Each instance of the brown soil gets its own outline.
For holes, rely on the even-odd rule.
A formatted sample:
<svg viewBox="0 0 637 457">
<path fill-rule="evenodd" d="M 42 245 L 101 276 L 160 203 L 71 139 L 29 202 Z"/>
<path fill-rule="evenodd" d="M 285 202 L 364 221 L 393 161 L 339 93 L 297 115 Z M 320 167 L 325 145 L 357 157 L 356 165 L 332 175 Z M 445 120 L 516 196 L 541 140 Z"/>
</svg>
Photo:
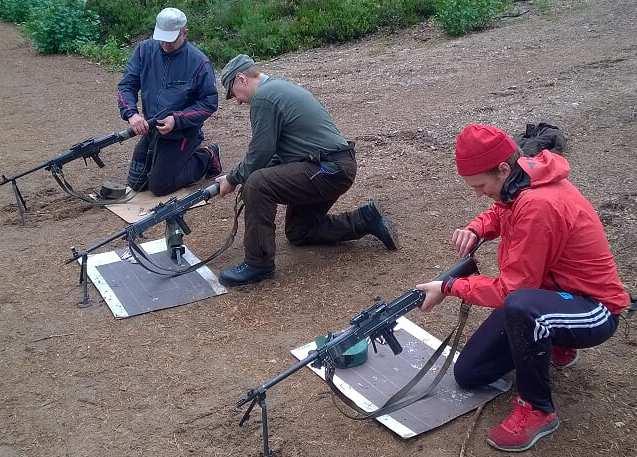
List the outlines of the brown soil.
<svg viewBox="0 0 637 457">
<path fill-rule="evenodd" d="M 474 199 L 454 173 L 452 149 L 455 134 L 469 121 L 488 122 L 519 133 L 527 122 L 550 121 L 562 127 L 568 135 L 572 179 L 600 210 L 626 286 L 637 291 L 637 184 L 635 177 L 637 118 L 637 11 L 633 0 L 561 1 L 545 14 L 536 12 L 503 21 L 494 29 L 450 41 L 426 23 L 396 34 L 377 36 L 352 44 L 287 55 L 264 64 L 266 72 L 299 81 L 325 103 L 346 135 L 358 142 L 360 168 L 355 186 L 338 202 L 336 210 L 350 208 L 373 196 L 380 199 L 402 232 L 402 250 L 391 254 L 372 238 L 326 248 L 293 248 L 278 231 L 277 277 L 258 286 L 234 290 L 225 296 L 117 322 L 102 302 L 88 309 L 78 309 L 77 267 L 62 265 L 71 245 L 84 246 L 124 226 L 113 214 L 64 197 L 44 171 L 23 180 L 22 189 L 31 206 L 26 226 L 19 226 L 9 188 L 1 191 L 3 281 L 0 290 L 0 456 L 94 456 L 259 455 L 259 414 L 240 430 L 240 412 L 232 406 L 244 391 L 292 364 L 288 350 L 321 333 L 343 327 L 354 313 L 371 303 L 376 295 L 392 298 L 453 262 L 449 234 L 488 203 Z M 5 174 L 34 165 L 84 137 L 120 129 L 114 93 L 119 76 L 73 56 L 37 56 L 11 25 L 0 24 L 0 70 L 3 134 L 0 138 L 0 164 Z M 577 368 L 554 374 L 556 400 L 562 421 L 561 429 L 526 454 L 540 456 L 637 455 L 636 424 L 637 337 L 623 323 L 615 336 L 602 346 L 585 351 Z M 419 438 L 403 441 L 375 422 L 353 423 L 334 410 L 324 385 L 306 369 L 270 390 L 271 444 L 285 456 L 456 456 L 472 419 L 470 414 Z M 239 161 L 249 140 L 248 111 L 225 102 L 215 117 L 206 124 L 206 136 L 222 144 L 226 168 Z M 200 256 L 218 246 L 231 223 L 231 200 L 224 198 L 188 217 L 195 231 L 187 241 Z M 105 151 L 106 173 L 76 163 L 64 168 L 80 189 L 90 189 L 107 178 L 124 179 L 131 143 Z M 467 456 L 495 455 L 484 441 L 485 431 L 509 410 L 509 394 L 487 405 L 470 442 Z M 448 301 L 426 316 L 416 312 L 409 316 L 439 337 L 454 323 L 457 303 Z M 242 259 L 241 239 L 213 268 L 217 269 Z M 493 244 L 479 253 L 484 272 L 495 272 Z M 469 332 L 479 324 L 487 312 L 473 310 Z"/>
</svg>

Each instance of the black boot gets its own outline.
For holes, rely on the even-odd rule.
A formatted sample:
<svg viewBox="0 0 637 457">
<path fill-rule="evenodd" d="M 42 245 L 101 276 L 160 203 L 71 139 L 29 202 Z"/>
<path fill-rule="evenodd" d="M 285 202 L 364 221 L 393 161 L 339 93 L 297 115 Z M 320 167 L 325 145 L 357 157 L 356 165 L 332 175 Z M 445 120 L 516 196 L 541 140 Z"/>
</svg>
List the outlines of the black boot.
<svg viewBox="0 0 637 457">
<path fill-rule="evenodd" d="M 392 222 L 385 215 L 384 217 L 379 203 L 373 200 L 369 200 L 367 204 L 359 208 L 359 212 L 365 224 L 365 232 L 374 236 L 380 240 L 388 250 L 397 250 L 399 245 L 398 240 L 398 236 Z"/>
<path fill-rule="evenodd" d="M 222 271 L 219 276 L 219 280 L 222 285 L 231 287 L 244 285 L 259 282 L 265 279 L 273 277 L 274 271 L 274 267 L 253 267 L 244 262 L 240 264 L 226 269 Z"/>
</svg>

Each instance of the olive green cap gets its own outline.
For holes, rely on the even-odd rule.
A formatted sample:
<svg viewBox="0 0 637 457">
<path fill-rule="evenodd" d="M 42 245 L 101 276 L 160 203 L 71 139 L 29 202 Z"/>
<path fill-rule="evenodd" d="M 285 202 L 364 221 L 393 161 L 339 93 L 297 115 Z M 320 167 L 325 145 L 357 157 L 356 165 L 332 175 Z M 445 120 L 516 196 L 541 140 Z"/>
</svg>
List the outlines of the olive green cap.
<svg viewBox="0 0 637 457">
<path fill-rule="evenodd" d="M 226 91 L 226 99 L 230 99 L 233 98 L 232 91 L 232 87 L 237 73 L 246 71 L 256 64 L 253 59 L 247 55 L 243 54 L 239 54 L 228 62 L 223 69 L 221 73 L 221 82 Z"/>
</svg>

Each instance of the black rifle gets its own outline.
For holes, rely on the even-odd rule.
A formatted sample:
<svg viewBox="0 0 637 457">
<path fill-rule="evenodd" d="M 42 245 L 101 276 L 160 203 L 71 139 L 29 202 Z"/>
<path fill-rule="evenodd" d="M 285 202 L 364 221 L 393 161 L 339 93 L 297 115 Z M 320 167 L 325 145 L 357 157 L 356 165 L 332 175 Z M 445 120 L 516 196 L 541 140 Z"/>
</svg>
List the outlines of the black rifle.
<svg viewBox="0 0 637 457">
<path fill-rule="evenodd" d="M 263 457 L 271 457 L 272 453 L 269 447 L 267 418 L 266 391 L 310 363 L 315 368 L 326 367 L 326 380 L 332 389 L 337 389 L 331 382 L 329 372 L 333 373 L 335 362 L 347 349 L 369 337 L 376 352 L 376 343 L 388 345 L 396 356 L 403 350 L 394 333 L 397 319 L 422 304 L 426 295 L 422 290 L 413 289 L 388 303 L 378 302 L 353 317 L 350 322 L 350 327 L 330 340 L 324 345 L 277 376 L 267 381 L 258 387 L 250 390 L 237 402 L 238 408 L 252 401 L 239 423 L 240 427 L 247 421 L 254 406 L 258 404 L 262 411 Z M 431 393 L 444 374 L 453 357 L 454 348 L 436 377 L 425 394 L 416 399 L 400 402 L 406 392 L 419 381 L 440 356 L 455 332 L 456 336 L 453 346 L 457 346 L 466 315 L 440 346 L 416 377 L 395 395 L 380 409 L 370 414 L 366 414 L 364 418 L 377 417 L 397 410 L 423 398 Z M 477 273 L 478 269 L 473 255 L 482 242 L 476 244 L 470 253 L 455 264 L 452 268 L 438 276 L 435 280 L 444 280 L 454 277 L 464 277 Z M 350 406 L 355 407 L 342 396 L 338 396 Z M 468 316 L 468 305 L 466 311 Z"/>
<path fill-rule="evenodd" d="M 102 149 L 114 144 L 122 142 L 136 136 L 132 128 L 119 131 L 97 137 L 89 138 L 72 146 L 54 158 L 44 162 L 39 165 L 19 174 L 8 177 L 3 174 L 0 178 L 0 186 L 11 183 L 14 194 L 22 222 L 24 223 L 24 214 L 27 209 L 25 200 L 17 185 L 16 181 L 21 178 L 42 169 L 50 172 L 58 184 L 63 190 L 71 195 L 76 196 L 71 193 L 73 189 L 64 179 L 62 171 L 63 166 L 68 163 L 81 158 L 87 166 L 87 160 L 92 159 L 100 169 L 106 166 L 99 155 Z M 154 118 L 148 121 L 150 129 L 155 127 L 157 122 Z"/>
<path fill-rule="evenodd" d="M 68 264 L 81 258 L 80 284 L 83 288 L 83 295 L 82 304 L 86 305 L 89 301 L 87 285 L 87 260 L 88 254 L 105 245 L 117 239 L 123 239 L 127 241 L 130 252 L 140 265 L 156 274 L 168 276 L 175 276 L 193 271 L 203 265 L 204 261 L 181 270 L 175 270 L 155 264 L 148 257 L 141 247 L 137 243 L 138 238 L 142 237 L 146 230 L 164 221 L 171 226 L 177 226 L 183 234 L 189 234 L 191 230 L 186 223 L 183 217 L 185 212 L 194 205 L 202 201 L 207 201 L 219 193 L 220 186 L 216 182 L 206 188 L 202 188 L 180 199 L 174 197 L 166 202 L 160 204 L 151 210 L 148 214 L 138 221 L 128 225 L 115 234 L 99 242 L 80 252 L 75 247 L 71 247 L 72 257 L 65 262 Z"/>
</svg>

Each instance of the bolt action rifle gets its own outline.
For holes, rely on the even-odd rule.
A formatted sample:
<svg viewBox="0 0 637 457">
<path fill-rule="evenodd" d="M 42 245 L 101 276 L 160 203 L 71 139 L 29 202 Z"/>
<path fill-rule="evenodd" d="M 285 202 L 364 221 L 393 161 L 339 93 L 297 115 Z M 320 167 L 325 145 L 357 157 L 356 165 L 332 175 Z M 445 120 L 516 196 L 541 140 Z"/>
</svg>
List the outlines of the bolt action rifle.
<svg viewBox="0 0 637 457">
<path fill-rule="evenodd" d="M 453 360 L 453 355 L 456 351 L 469 310 L 469 305 L 463 303 L 458 324 L 442 343 L 413 379 L 394 395 L 380 408 L 370 413 L 361 409 L 351 400 L 343 395 L 332 381 L 335 369 L 335 361 L 342 357 L 343 353 L 360 341 L 369 338 L 376 353 L 376 344 L 387 344 L 394 354 L 398 355 L 403 349 L 394 334 L 394 329 L 397 323 L 397 319 L 422 304 L 426 295 L 422 290 L 412 289 L 388 303 L 381 301 L 374 304 L 351 319 L 349 328 L 335 335 L 328 334 L 328 342 L 306 357 L 293 365 L 285 371 L 256 388 L 250 390 L 237 402 L 237 408 L 251 402 L 239 424 L 241 426 L 247 421 L 255 405 L 259 404 L 262 414 L 263 457 L 272 457 L 268 441 L 268 428 L 266 398 L 266 391 L 310 363 L 315 368 L 325 367 L 326 371 L 325 379 L 336 396 L 359 414 L 353 417 L 341 410 L 348 417 L 358 420 L 380 417 L 405 407 L 430 395 L 441 380 Z M 444 280 L 454 277 L 464 277 L 478 273 L 478 267 L 473 255 L 483 242 L 479 241 L 468 255 L 459 260 L 452 268 L 438 276 L 435 280 Z M 444 351 L 453 336 L 453 344 L 449 355 L 433 380 L 425 390 L 414 397 L 405 398 L 406 394 L 416 385 L 435 363 Z"/>
<path fill-rule="evenodd" d="M 78 159 L 83 159 L 86 165 L 88 165 L 88 159 L 92 159 L 100 169 L 106 166 L 99 155 L 103 149 L 113 144 L 122 142 L 136 136 L 135 132 L 129 127 L 127 129 L 97 137 L 91 137 L 72 146 L 54 158 L 46 161 L 37 166 L 16 175 L 7 177 L 4 174 L 0 176 L 0 186 L 10 183 L 14 194 L 22 222 L 24 224 L 24 214 L 27 209 L 25 200 L 17 185 L 17 180 L 36 171 L 43 169 L 50 172 L 62 190 L 70 195 L 91 203 L 95 204 L 96 200 L 89 197 L 78 194 L 66 180 L 62 170 L 64 165 Z M 148 120 L 149 128 L 155 128 L 157 123 L 155 119 Z"/>
<path fill-rule="evenodd" d="M 162 222 L 166 221 L 166 236 L 167 246 L 171 253 L 171 257 L 176 260 L 177 265 L 181 264 L 180 256 L 183 252 L 183 235 L 191 233 L 190 227 L 185 223 L 184 216 L 185 212 L 197 203 L 208 200 L 218 194 L 220 189 L 220 185 L 216 182 L 206 188 L 202 188 L 180 199 L 174 197 L 152 209 L 148 214 L 138 221 L 128 225 L 113 235 L 91 246 L 84 251 L 78 251 L 75 247 L 71 247 L 72 257 L 66 261 L 66 265 L 81 258 L 80 284 L 83 288 L 83 295 L 82 304 L 86 305 L 89 301 L 87 285 L 87 262 L 88 254 L 113 241 L 119 239 L 126 240 L 132 257 L 144 268 L 158 275 L 172 277 L 194 271 L 210 261 L 226 249 L 224 243 L 224 247 L 208 258 L 194 265 L 181 269 L 176 269 L 159 265 L 152 261 L 137 242 L 148 229 Z M 225 244 L 232 244 L 231 240 Z"/>
</svg>

